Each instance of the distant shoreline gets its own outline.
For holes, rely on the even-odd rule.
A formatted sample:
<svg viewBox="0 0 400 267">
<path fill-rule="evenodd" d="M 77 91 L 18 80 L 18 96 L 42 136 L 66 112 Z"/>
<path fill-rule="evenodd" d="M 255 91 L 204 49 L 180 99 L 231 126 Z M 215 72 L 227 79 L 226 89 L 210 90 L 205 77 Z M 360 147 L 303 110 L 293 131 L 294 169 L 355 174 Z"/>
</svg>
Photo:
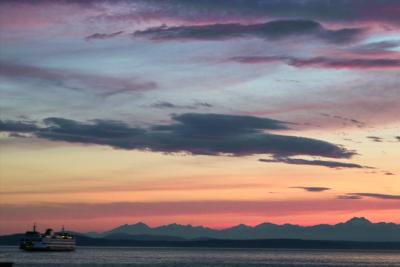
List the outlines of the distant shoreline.
<svg viewBox="0 0 400 267">
<path fill-rule="evenodd" d="M 77 236 L 77 246 L 88 247 L 88 246 L 101 247 L 164 247 L 203 248 L 253 248 L 258 249 L 266 248 L 273 249 L 329 249 L 352 250 L 360 249 L 361 250 L 400 250 L 400 242 L 377 242 L 355 241 L 338 241 L 316 240 L 290 239 L 255 239 L 251 240 L 219 239 L 195 240 L 171 241 L 132 240 L 120 239 L 93 238 L 85 236 Z M 0 236 L 0 245 L 5 246 L 18 246 L 19 240 L 21 236 L 19 233 L 14 235 Z"/>
<path fill-rule="evenodd" d="M 114 247 L 118 246 L 125 247 L 129 246 L 144 247 L 174 247 L 197 248 L 251 248 L 258 249 L 256 248 L 285 249 L 344 249 L 346 250 L 351 249 L 374 250 L 400 250 L 400 242 L 364 242 L 342 241 L 329 241 L 307 240 L 288 239 L 248 240 L 221 240 L 216 239 L 212 240 L 188 241 L 146 241 L 124 240 L 103 240 L 97 243 L 91 244 L 90 243 L 82 244 L 78 241 L 78 246 L 107 246 Z"/>
<path fill-rule="evenodd" d="M 354 251 L 365 251 L 388 252 L 388 253 L 395 252 L 400 252 L 400 248 L 379 249 L 369 248 L 287 248 L 281 247 L 283 248 L 267 247 L 220 247 L 188 246 L 127 246 L 129 245 L 124 246 L 110 245 L 111 246 L 103 245 L 78 245 L 76 250 L 83 249 L 108 248 L 112 249 L 123 248 L 146 248 L 153 249 L 151 248 L 158 249 L 156 248 L 163 249 L 161 248 L 170 249 L 199 249 L 234 250 L 240 250 L 244 249 L 255 250 L 261 249 L 259 250 L 282 251 L 280 250 L 287 251 Z M 0 248 L 14 248 L 20 250 L 17 245 L 1 245 L 0 243 Z M 36 253 L 38 252 L 26 251 L 21 250 L 21 252 L 32 253 Z M 43 251 L 43 253 L 48 253 L 50 252 Z M 74 252 L 77 250 L 69 252 Z M 57 251 L 54 252 L 57 253 Z"/>
</svg>

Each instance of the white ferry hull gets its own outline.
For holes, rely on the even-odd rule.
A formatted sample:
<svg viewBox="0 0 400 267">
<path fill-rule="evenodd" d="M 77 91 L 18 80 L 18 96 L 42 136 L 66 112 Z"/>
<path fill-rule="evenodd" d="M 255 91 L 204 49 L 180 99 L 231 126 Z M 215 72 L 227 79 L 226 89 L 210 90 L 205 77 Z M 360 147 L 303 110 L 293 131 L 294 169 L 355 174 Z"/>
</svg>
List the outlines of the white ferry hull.
<svg viewBox="0 0 400 267">
<path fill-rule="evenodd" d="M 55 241 L 51 242 L 41 241 L 36 241 L 29 243 L 21 244 L 20 248 L 27 251 L 74 251 L 75 249 L 75 242 L 71 242 Z"/>
</svg>

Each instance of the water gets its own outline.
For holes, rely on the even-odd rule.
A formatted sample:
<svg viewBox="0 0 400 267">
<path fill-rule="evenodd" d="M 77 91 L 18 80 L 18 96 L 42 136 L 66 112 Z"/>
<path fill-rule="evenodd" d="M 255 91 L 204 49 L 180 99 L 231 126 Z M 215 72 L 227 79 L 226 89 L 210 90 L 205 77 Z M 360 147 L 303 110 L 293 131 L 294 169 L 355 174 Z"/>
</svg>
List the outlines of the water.
<svg viewBox="0 0 400 267">
<path fill-rule="evenodd" d="M 400 266 L 400 251 L 378 251 L 302 250 L 244 249 L 170 248 L 147 248 L 125 247 L 80 247 L 74 252 L 25 252 L 13 247 L 0 247 L 0 261 L 13 261 L 16 267 L 96 267 L 125 267 L 132 266 L 155 267 L 249 267 L 274 266 L 285 267 L 327 266 L 332 267 L 358 267 L 389 267 Z"/>
</svg>

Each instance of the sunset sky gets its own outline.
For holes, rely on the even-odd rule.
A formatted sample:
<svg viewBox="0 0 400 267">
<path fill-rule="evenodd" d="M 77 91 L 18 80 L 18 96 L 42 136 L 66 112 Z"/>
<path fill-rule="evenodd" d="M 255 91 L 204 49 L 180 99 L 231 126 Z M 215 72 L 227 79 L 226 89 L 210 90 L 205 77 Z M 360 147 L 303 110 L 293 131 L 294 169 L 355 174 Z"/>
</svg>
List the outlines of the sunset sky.
<svg viewBox="0 0 400 267">
<path fill-rule="evenodd" d="M 342 222 L 354 216 L 363 216 L 373 221 L 400 222 L 400 0 L 279 1 L 275 0 L 85 0 L 2 0 L 0 6 L 0 234 L 24 231 L 35 222 L 41 227 L 65 228 L 77 231 L 105 231 L 122 224 L 131 224 L 141 221 L 153 226 L 172 223 L 200 225 L 222 228 L 242 223 L 252 225 L 267 222 L 307 225 Z"/>
</svg>

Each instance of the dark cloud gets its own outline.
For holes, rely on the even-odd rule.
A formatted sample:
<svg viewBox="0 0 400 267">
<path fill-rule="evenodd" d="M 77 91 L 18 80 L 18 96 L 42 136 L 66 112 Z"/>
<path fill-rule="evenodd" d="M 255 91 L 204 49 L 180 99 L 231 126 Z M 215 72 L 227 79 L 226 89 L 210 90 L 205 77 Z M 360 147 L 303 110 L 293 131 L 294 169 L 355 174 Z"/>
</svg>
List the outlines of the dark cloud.
<svg viewBox="0 0 400 267">
<path fill-rule="evenodd" d="M 322 187 L 289 187 L 291 188 L 302 189 L 309 192 L 321 192 L 326 191 L 331 189 L 332 188 Z"/>
<path fill-rule="evenodd" d="M 376 136 L 368 136 L 366 137 L 374 142 L 381 142 L 384 140 L 380 137 Z"/>
<path fill-rule="evenodd" d="M 382 69 L 389 68 L 400 68 L 400 59 L 380 59 L 382 58 L 374 59 L 351 58 L 345 59 L 335 59 L 331 58 L 317 57 L 318 58 L 304 59 L 291 59 L 288 64 L 293 66 L 300 67 L 314 66 L 318 67 L 339 68 L 348 68 L 363 69 L 384 68 Z"/>
<path fill-rule="evenodd" d="M 8 134 L 9 137 L 22 138 L 27 138 L 31 136 L 28 134 L 18 133 L 12 132 Z"/>
<path fill-rule="evenodd" d="M 114 140 L 117 141 L 142 135 L 146 132 L 139 128 L 132 128 L 120 121 L 104 120 L 93 120 L 91 124 L 87 123 L 83 123 L 72 120 L 61 118 L 47 118 L 42 121 L 48 127 L 42 128 L 36 132 L 38 137 L 43 137 L 48 139 L 87 143 L 98 143 Z"/>
<path fill-rule="evenodd" d="M 97 33 L 90 35 L 86 37 L 85 38 L 86 41 L 99 40 L 110 39 L 122 34 L 124 32 L 122 31 L 117 31 L 119 32 L 109 33 L 110 34 L 104 33 Z"/>
<path fill-rule="evenodd" d="M 348 69 L 400 69 L 400 59 L 395 58 L 391 59 L 381 58 L 330 58 L 324 57 L 304 58 L 306 59 L 290 57 L 270 56 L 240 56 L 230 58 L 231 61 L 233 61 L 245 64 L 267 64 L 279 62 L 285 63 L 285 64 L 297 67 L 321 67 L 325 68 Z"/>
<path fill-rule="evenodd" d="M 356 46 L 350 49 L 349 50 L 354 53 L 363 54 L 379 54 L 391 52 L 396 53 L 396 51 L 392 50 L 390 50 L 400 46 L 400 41 L 388 40 L 390 41 L 386 41 L 374 42 Z"/>
<path fill-rule="evenodd" d="M 201 107 L 212 108 L 213 106 L 212 104 L 205 102 L 196 102 L 195 105 Z"/>
<path fill-rule="evenodd" d="M 372 198 L 390 200 L 400 200 L 400 195 L 381 194 L 377 193 L 349 193 L 344 196 L 359 198 L 367 197 Z"/>
<path fill-rule="evenodd" d="M 80 91 L 84 90 L 88 90 L 99 93 L 104 96 L 109 96 L 126 92 L 138 92 L 152 90 L 157 88 L 157 84 L 155 82 L 147 81 L 142 81 L 137 78 L 125 78 L 102 75 L 97 74 L 76 72 L 68 70 L 48 68 L 44 68 L 26 65 L 18 65 L 1 61 L 0 76 L 10 79 L 19 80 L 27 80 L 32 84 L 38 82 L 42 87 L 42 83 L 46 83 L 51 86 L 63 88 L 70 90 L 76 90 Z"/>
<path fill-rule="evenodd" d="M 180 24 L 190 23 L 194 24 L 215 23 L 227 23 L 238 22 L 246 24 L 256 21 L 264 21 L 268 19 L 297 19 L 316 20 L 335 24 L 354 23 L 393 26 L 389 24 L 400 25 L 400 20 L 398 14 L 400 3 L 396 0 L 301 0 L 253 0 L 249 1 L 239 0 L 165 0 L 161 1 L 157 0 L 86 0 L 82 1 L 76 0 L 39 0 L 35 1 L 23 0 L 2 0 L 0 5 L 15 4 L 25 4 L 46 5 L 66 4 L 77 5 L 83 9 L 90 8 L 96 11 L 95 18 L 102 22 L 107 21 L 125 21 L 129 23 L 141 22 L 170 22 Z"/>
<path fill-rule="evenodd" d="M 32 122 L 20 121 L 5 120 L 5 121 L 0 120 L 0 132 L 28 133 L 37 131 L 39 129 L 36 125 L 36 124 Z"/>
<path fill-rule="evenodd" d="M 265 130 L 283 130 L 288 129 L 288 123 L 271 119 L 248 116 L 242 116 L 218 114 L 204 114 L 186 113 L 179 115 L 173 115 L 171 124 L 157 125 L 147 128 L 132 127 L 120 121 L 100 120 L 95 120 L 85 123 L 62 118 L 48 118 L 43 121 L 45 126 L 32 129 L 31 135 L 48 140 L 72 142 L 87 144 L 107 145 L 115 148 L 143 150 L 170 153 L 186 153 L 196 155 L 219 155 L 226 154 L 236 156 L 242 156 L 258 154 L 270 154 L 277 158 L 298 155 L 321 156 L 335 158 L 351 158 L 355 153 L 335 144 L 315 139 L 266 133 Z M 18 132 L 7 124 L 13 125 L 18 122 L 4 121 L 2 126 L 9 132 Z"/>
<path fill-rule="evenodd" d="M 137 31 L 132 34 L 136 37 L 143 37 L 155 40 L 221 40 L 242 37 L 253 37 L 264 38 L 270 40 L 276 40 L 289 37 L 298 36 L 310 36 L 330 42 L 335 43 L 345 43 L 357 39 L 365 31 L 360 28 L 354 28 L 334 30 L 325 29 L 322 25 L 317 22 L 309 20 L 277 20 L 271 22 L 256 24 L 247 24 L 245 25 L 236 23 L 226 24 L 216 24 L 185 26 L 172 26 L 174 27 L 163 26 L 150 28 L 142 31 Z"/>
<path fill-rule="evenodd" d="M 358 200 L 363 198 L 361 196 L 353 195 L 339 195 L 338 197 L 337 195 L 337 199 L 350 200 Z"/>
<path fill-rule="evenodd" d="M 205 102 L 196 102 L 194 105 L 198 107 L 204 107 L 209 108 L 213 107 L 213 105 L 209 103 Z"/>
<path fill-rule="evenodd" d="M 262 162 L 273 163 L 281 163 L 299 165 L 306 165 L 321 166 L 325 167 L 338 169 L 343 168 L 370 168 L 372 167 L 363 166 L 358 164 L 350 163 L 346 163 L 334 161 L 318 160 L 310 160 L 294 158 L 284 157 L 276 157 L 272 159 L 260 159 L 258 160 Z"/>
<path fill-rule="evenodd" d="M 172 115 L 173 120 L 177 122 L 167 125 L 154 126 L 153 129 L 157 130 L 170 131 L 183 135 L 183 134 L 196 136 L 197 135 L 218 136 L 233 135 L 250 133 L 261 133 L 262 130 L 287 130 L 289 123 L 271 119 L 251 116 L 231 115 L 207 113 L 206 114 L 192 113 L 187 113 L 179 115 Z"/>
<path fill-rule="evenodd" d="M 160 101 L 158 102 L 151 105 L 151 106 L 156 108 L 163 109 L 189 109 L 206 108 L 210 108 L 214 106 L 206 102 L 198 102 L 188 105 L 180 105 L 174 104 L 170 102 L 164 101 Z"/>
<path fill-rule="evenodd" d="M 399 136 L 394 137 L 398 140 L 396 141 L 400 141 L 400 136 Z"/>
<path fill-rule="evenodd" d="M 390 172 L 385 172 L 384 174 L 388 176 L 396 175 L 394 173 Z"/>
<path fill-rule="evenodd" d="M 334 119 L 342 121 L 345 124 L 343 125 L 352 124 L 360 128 L 365 127 L 366 125 L 366 123 L 360 121 L 353 118 L 344 117 L 339 115 L 332 115 L 324 113 L 320 113 L 320 115 L 325 117 Z"/>
<path fill-rule="evenodd" d="M 166 108 L 170 109 L 169 108 L 173 109 L 176 108 L 181 108 L 181 106 L 173 104 L 173 103 L 168 102 L 164 101 L 160 101 L 160 102 L 155 103 L 151 105 L 153 107 L 162 109 Z"/>
<path fill-rule="evenodd" d="M 331 22 L 376 22 L 394 24 L 400 24 L 400 19 L 398 15 L 399 1 L 395 0 L 337 0 L 333 1 L 329 0 L 305 0 L 301 1 L 297 0 L 255 0 L 251 1 L 237 0 L 166 0 L 162 1 L 156 0 L 90 0 L 84 1 L 58 0 L 62 3 L 77 3 L 81 5 L 85 5 L 109 2 L 115 5 L 119 3 L 132 4 L 135 8 L 126 8 L 126 11 L 120 12 L 106 12 L 102 18 L 106 18 L 114 20 L 175 20 L 184 22 L 235 21 L 241 21 L 256 20 L 271 18 L 301 18 Z M 49 2 L 49 0 L 40 0 L 37 2 Z"/>
<path fill-rule="evenodd" d="M 261 0 L 253 1 L 231 0 L 221 0 L 217 1 L 209 0 L 177 0 L 161 1 L 151 0 L 150 2 L 146 1 L 153 9 L 156 5 L 161 11 L 164 7 L 164 13 L 172 15 L 171 13 L 175 10 L 175 17 L 181 16 L 194 19 L 201 16 L 247 17 L 251 18 L 260 17 L 291 17 L 314 18 L 323 19 L 327 21 L 376 21 L 400 23 L 400 19 L 397 12 L 400 5 L 398 1 L 394 0 L 338 0 L 334 1 L 326 0 L 304 0 L 306 1 L 290 0 L 283 1 L 277 0 Z M 185 14 L 181 11 L 192 11 Z"/>
</svg>

